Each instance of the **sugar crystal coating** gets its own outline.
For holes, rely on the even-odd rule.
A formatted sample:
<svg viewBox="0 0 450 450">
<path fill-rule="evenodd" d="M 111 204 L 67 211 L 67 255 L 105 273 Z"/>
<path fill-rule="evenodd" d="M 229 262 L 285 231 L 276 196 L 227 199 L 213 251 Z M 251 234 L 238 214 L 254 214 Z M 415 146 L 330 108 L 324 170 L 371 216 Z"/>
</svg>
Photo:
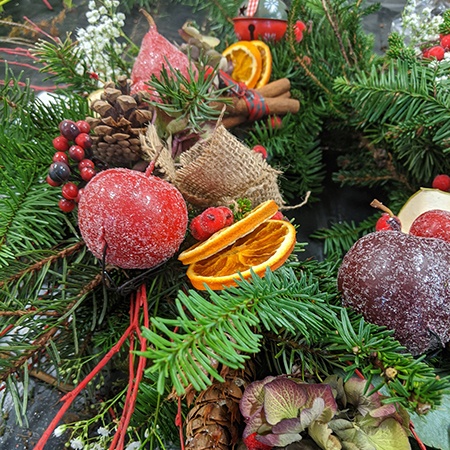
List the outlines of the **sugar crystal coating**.
<svg viewBox="0 0 450 450">
<path fill-rule="evenodd" d="M 409 233 L 416 236 L 427 237 L 433 237 L 442 239 L 450 243 L 450 211 L 434 209 L 425 212 L 418 216 L 411 225 Z"/>
<path fill-rule="evenodd" d="M 101 172 L 92 179 L 85 188 L 78 207 L 78 223 L 81 234 L 91 252 L 101 260 L 106 244 L 106 263 L 127 269 L 141 269 L 154 267 L 170 258 L 178 249 L 185 236 L 188 219 L 186 204 L 180 192 L 171 184 L 154 176 L 147 176 L 143 173 L 129 169 L 117 168 Z"/>
<path fill-rule="evenodd" d="M 450 244 L 440 239 L 417 237 L 395 231 L 379 231 L 367 235 L 358 240 L 344 257 L 338 273 L 338 288 L 343 298 L 343 304 L 362 314 L 367 321 L 395 331 L 394 336 L 414 355 L 420 354 L 428 350 L 444 345 L 450 341 Z"/>
</svg>

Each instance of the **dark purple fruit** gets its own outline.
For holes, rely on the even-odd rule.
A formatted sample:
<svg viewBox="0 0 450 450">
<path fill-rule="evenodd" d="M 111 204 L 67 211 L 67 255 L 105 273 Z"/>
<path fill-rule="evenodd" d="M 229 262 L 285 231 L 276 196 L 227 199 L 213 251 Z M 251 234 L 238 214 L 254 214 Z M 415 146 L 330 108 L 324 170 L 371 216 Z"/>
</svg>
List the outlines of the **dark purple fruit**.
<svg viewBox="0 0 450 450">
<path fill-rule="evenodd" d="M 51 179 L 56 182 L 60 183 L 68 180 L 71 174 L 71 172 L 69 166 L 63 162 L 55 162 L 50 165 L 50 166 L 48 174 Z"/>
<path fill-rule="evenodd" d="M 419 237 L 396 231 L 379 231 L 368 234 L 357 241 L 344 257 L 338 275 L 338 289 L 342 293 L 343 305 L 349 307 L 362 314 L 366 321 L 394 330 L 394 335 L 414 356 L 432 349 L 444 346 L 450 339 L 450 243 L 439 239 Z"/>
<path fill-rule="evenodd" d="M 74 141 L 76 137 L 80 134 L 80 130 L 76 124 L 76 123 L 70 120 L 63 120 L 59 125 L 59 129 L 61 133 L 61 135 L 65 137 L 68 141 Z"/>
</svg>

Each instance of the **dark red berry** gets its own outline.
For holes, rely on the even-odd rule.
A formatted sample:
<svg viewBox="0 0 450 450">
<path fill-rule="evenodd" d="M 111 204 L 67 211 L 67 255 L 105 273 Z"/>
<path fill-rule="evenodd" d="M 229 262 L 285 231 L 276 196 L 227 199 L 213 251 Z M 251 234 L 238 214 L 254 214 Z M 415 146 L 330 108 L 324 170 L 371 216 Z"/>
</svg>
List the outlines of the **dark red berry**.
<svg viewBox="0 0 450 450">
<path fill-rule="evenodd" d="M 212 234 L 203 229 L 200 222 L 201 217 L 199 215 L 192 219 L 192 220 L 189 227 L 191 233 L 194 238 L 195 239 L 199 241 L 203 241 L 209 238 Z"/>
<path fill-rule="evenodd" d="M 425 48 L 422 50 L 422 54 L 423 58 L 427 58 L 431 57 L 429 55 L 429 50 L 431 49 L 427 48 Z"/>
<path fill-rule="evenodd" d="M 49 175 L 46 178 L 46 182 L 51 186 L 56 187 L 61 185 L 63 183 L 61 182 L 54 181 Z"/>
<path fill-rule="evenodd" d="M 80 133 L 75 139 L 75 143 L 84 149 L 89 149 L 92 145 L 93 142 L 91 137 L 89 134 L 85 133 Z"/>
<path fill-rule="evenodd" d="M 440 43 L 443 48 L 444 46 L 444 49 L 449 49 L 450 47 L 450 34 L 449 34 L 442 36 L 440 39 Z"/>
<path fill-rule="evenodd" d="M 445 51 L 443 47 L 439 45 L 440 46 L 435 46 L 430 48 L 428 51 L 428 58 L 436 59 L 440 62 L 443 58 L 444 60 Z"/>
<path fill-rule="evenodd" d="M 93 161 L 89 159 L 82 159 L 78 164 L 78 168 L 80 171 L 84 168 L 86 167 L 95 168 L 95 165 Z"/>
<path fill-rule="evenodd" d="M 67 182 L 62 188 L 62 193 L 63 197 L 69 200 L 74 200 L 77 198 L 79 189 L 78 189 L 77 185 L 71 182 Z"/>
<path fill-rule="evenodd" d="M 81 178 L 85 181 L 89 181 L 94 177 L 96 173 L 95 169 L 88 167 L 86 167 L 80 170 L 80 174 Z"/>
<path fill-rule="evenodd" d="M 208 233 L 212 234 L 224 227 L 226 222 L 226 218 L 225 214 L 222 210 L 215 207 L 208 208 L 200 214 L 200 224 L 203 229 Z"/>
<path fill-rule="evenodd" d="M 72 211 L 75 207 L 76 205 L 75 201 L 64 198 L 62 198 L 61 200 L 60 198 L 58 205 L 60 209 L 64 212 L 68 213 Z"/>
<path fill-rule="evenodd" d="M 267 159 L 268 154 L 266 148 L 263 146 L 258 144 L 253 147 L 253 151 L 260 154 L 264 158 L 262 159 Z"/>
<path fill-rule="evenodd" d="M 84 120 L 80 120 L 76 122 L 76 124 L 79 129 L 81 133 L 89 133 L 90 131 L 90 127 L 89 123 Z"/>
<path fill-rule="evenodd" d="M 64 120 L 60 123 L 59 128 L 62 136 L 64 136 L 67 140 L 72 141 L 74 141 L 76 137 L 80 134 L 80 131 L 75 122 L 74 122 L 70 120 Z"/>
<path fill-rule="evenodd" d="M 225 206 L 220 206 L 216 209 L 223 211 L 223 212 L 225 215 L 225 227 L 230 226 L 234 221 L 234 217 L 233 213 L 231 209 Z"/>
<path fill-rule="evenodd" d="M 48 174 L 51 179 L 56 182 L 63 182 L 68 180 L 71 174 L 71 173 L 70 169 L 68 165 L 62 162 L 55 162 L 50 165 L 49 172 Z"/>
<path fill-rule="evenodd" d="M 58 151 L 57 153 L 56 151 L 52 158 L 53 162 L 62 162 L 66 164 L 67 166 L 69 163 L 69 159 L 66 153 L 62 151 Z"/>
<path fill-rule="evenodd" d="M 72 145 L 69 149 L 69 151 L 68 152 L 70 157 L 75 161 L 80 162 L 84 159 L 85 155 L 85 151 L 81 146 L 77 145 Z"/>
<path fill-rule="evenodd" d="M 52 142 L 55 149 L 59 151 L 64 152 L 68 150 L 70 145 L 69 142 L 64 136 L 60 135 L 60 136 L 55 137 Z"/>
<path fill-rule="evenodd" d="M 445 174 L 438 174 L 434 179 L 432 183 L 432 187 L 435 189 L 438 189 L 443 191 L 450 192 L 450 176 L 449 176 Z"/>
<path fill-rule="evenodd" d="M 383 213 L 379 219 L 377 220 L 375 228 L 376 231 L 401 231 L 401 224 L 399 219 L 395 216 L 391 216 L 391 215 L 387 213 Z"/>
<path fill-rule="evenodd" d="M 78 191 L 77 197 L 75 198 L 75 202 L 78 203 L 79 203 L 80 200 L 83 194 L 84 190 L 84 188 L 80 188 Z"/>
</svg>

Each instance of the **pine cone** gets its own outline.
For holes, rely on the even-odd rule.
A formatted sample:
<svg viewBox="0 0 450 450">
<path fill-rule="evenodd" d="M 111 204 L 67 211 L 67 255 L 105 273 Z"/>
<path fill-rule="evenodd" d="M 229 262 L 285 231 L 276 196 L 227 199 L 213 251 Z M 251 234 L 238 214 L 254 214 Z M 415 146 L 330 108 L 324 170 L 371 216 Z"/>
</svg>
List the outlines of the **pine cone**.
<svg viewBox="0 0 450 450">
<path fill-rule="evenodd" d="M 229 450 L 237 446 L 242 432 L 243 424 L 239 408 L 239 403 L 245 388 L 255 377 L 253 364 L 250 360 L 244 370 L 237 370 L 225 368 L 221 374 L 225 380 L 224 384 L 214 381 L 212 385 L 198 395 L 186 418 L 186 450 Z"/>
<path fill-rule="evenodd" d="M 100 96 L 91 103 L 90 107 L 96 113 L 96 117 L 87 117 L 86 121 L 91 125 L 93 144 L 92 149 L 94 157 L 111 166 L 131 167 L 142 158 L 142 152 L 140 140 L 140 135 L 146 131 L 146 124 L 152 119 L 153 111 L 149 105 L 143 101 L 144 92 L 130 95 L 131 81 L 125 77 L 119 77 L 117 85 L 112 82 L 106 83 Z"/>
</svg>

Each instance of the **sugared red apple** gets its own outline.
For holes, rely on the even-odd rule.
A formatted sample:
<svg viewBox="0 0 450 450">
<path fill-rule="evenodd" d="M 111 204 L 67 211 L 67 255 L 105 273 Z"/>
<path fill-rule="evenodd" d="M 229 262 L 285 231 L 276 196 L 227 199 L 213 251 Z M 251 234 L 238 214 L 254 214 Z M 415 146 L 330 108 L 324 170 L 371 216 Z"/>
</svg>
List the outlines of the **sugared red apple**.
<svg viewBox="0 0 450 450">
<path fill-rule="evenodd" d="M 410 228 L 409 233 L 416 236 L 437 238 L 442 239 L 450 243 L 450 211 L 436 209 L 424 212 L 415 219 Z"/>
<path fill-rule="evenodd" d="M 105 258 L 105 262 L 126 269 L 142 269 L 155 267 L 175 254 L 184 238 L 186 233 L 188 217 L 186 204 L 180 192 L 168 182 L 148 174 L 123 168 L 104 170 L 97 175 L 86 185 L 78 206 L 78 225 L 88 248 L 98 258 Z"/>
<path fill-rule="evenodd" d="M 349 307 L 362 314 L 367 321 L 394 330 L 394 336 L 416 356 L 431 349 L 444 346 L 450 339 L 450 244 L 440 239 L 419 237 L 397 231 L 380 231 L 368 234 L 357 241 L 344 257 L 338 273 L 338 287 L 343 297 L 343 305 Z"/>
<path fill-rule="evenodd" d="M 409 233 L 411 225 L 418 216 L 427 211 L 437 209 L 448 211 L 450 211 L 450 193 L 438 189 L 426 188 L 422 188 L 411 196 L 401 209 L 397 216 L 400 221 L 402 226 L 401 230 L 405 233 Z"/>
</svg>

